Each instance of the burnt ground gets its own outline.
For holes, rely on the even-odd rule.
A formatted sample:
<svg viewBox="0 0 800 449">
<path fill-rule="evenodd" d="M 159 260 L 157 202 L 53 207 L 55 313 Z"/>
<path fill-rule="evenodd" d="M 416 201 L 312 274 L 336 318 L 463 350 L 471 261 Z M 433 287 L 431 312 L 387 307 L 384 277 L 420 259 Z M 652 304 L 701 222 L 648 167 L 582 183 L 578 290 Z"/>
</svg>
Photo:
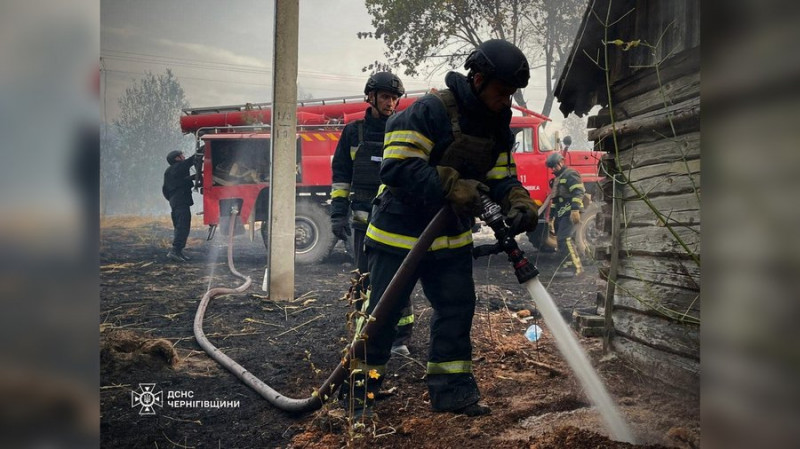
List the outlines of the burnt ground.
<svg viewBox="0 0 800 449">
<path fill-rule="evenodd" d="M 354 429 L 336 401 L 330 401 L 320 410 L 297 418 L 277 409 L 206 355 L 193 337 L 193 320 L 200 299 L 209 287 L 234 287 L 242 282 L 228 272 L 224 237 L 205 242 L 205 230 L 198 224 L 192 231 L 187 251 L 193 262 L 180 265 L 165 260 L 172 229 L 167 221 L 130 218 L 102 222 L 100 340 L 101 378 L 101 439 L 103 448 L 241 448 L 264 447 L 318 448 L 339 447 L 514 448 L 578 448 L 697 447 L 700 438 L 699 399 L 642 377 L 635 369 L 611 354 L 603 354 L 601 338 L 580 338 L 581 343 L 633 431 L 639 445 L 613 441 L 563 358 L 527 295 L 517 283 L 505 256 L 475 261 L 475 279 L 480 293 L 473 327 L 474 369 L 485 402 L 492 407 L 492 415 L 475 418 L 436 413 L 429 410 L 424 379 L 429 323 L 432 310 L 417 286 L 414 296 L 416 323 L 410 358 L 393 357 L 384 387 L 391 392 L 377 403 L 377 419 Z M 252 243 L 243 234 L 234 239 L 234 260 L 237 270 L 253 278 L 253 285 L 240 295 L 222 295 L 210 301 L 204 322 L 205 333 L 214 345 L 280 393 L 293 398 L 308 398 L 337 364 L 349 335 L 346 317 L 350 306 L 341 299 L 348 287 L 352 266 L 340 243 L 326 263 L 298 267 L 296 277 L 297 300 L 286 302 L 271 301 L 260 288 L 264 273 L 265 253 L 258 237 Z M 539 256 L 525 240 L 520 246 L 541 270 L 541 278 L 567 318 L 574 309 L 595 309 L 596 266 L 589 264 L 580 278 L 551 277 L 560 263 L 551 256 Z M 523 338 L 524 329 L 534 321 L 546 330 L 535 344 Z M 152 415 L 141 414 L 141 401 L 161 398 Z M 490 234 L 481 232 L 476 241 L 488 243 Z M 534 318 L 523 319 L 525 309 L 534 312 Z M 192 401 L 178 407 L 172 400 Z"/>
</svg>

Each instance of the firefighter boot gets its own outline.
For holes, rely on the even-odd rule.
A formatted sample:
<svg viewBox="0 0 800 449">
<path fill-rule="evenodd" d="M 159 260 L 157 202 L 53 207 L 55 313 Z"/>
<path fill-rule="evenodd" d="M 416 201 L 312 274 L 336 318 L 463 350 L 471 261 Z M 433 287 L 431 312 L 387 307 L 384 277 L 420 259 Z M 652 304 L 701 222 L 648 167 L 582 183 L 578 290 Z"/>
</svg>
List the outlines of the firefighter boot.
<svg viewBox="0 0 800 449">
<path fill-rule="evenodd" d="M 183 259 L 185 258 L 181 257 L 181 253 L 173 250 L 170 250 L 167 254 L 167 258 L 173 261 L 181 263 L 185 262 L 189 259 Z"/>
<path fill-rule="evenodd" d="M 491 410 L 489 406 L 486 405 L 479 402 L 476 402 L 460 409 L 453 411 L 453 413 L 458 414 L 462 414 L 471 417 L 481 416 L 491 414 Z"/>
</svg>

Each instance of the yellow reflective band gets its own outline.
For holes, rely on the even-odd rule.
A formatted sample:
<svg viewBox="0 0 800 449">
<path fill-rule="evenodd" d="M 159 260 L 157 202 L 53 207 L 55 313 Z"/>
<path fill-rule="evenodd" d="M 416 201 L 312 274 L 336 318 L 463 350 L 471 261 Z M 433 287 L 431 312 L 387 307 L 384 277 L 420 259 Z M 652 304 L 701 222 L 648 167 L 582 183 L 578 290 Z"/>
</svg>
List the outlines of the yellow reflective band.
<svg viewBox="0 0 800 449">
<path fill-rule="evenodd" d="M 336 189 L 331 191 L 331 198 L 347 198 L 349 195 L 349 190 Z"/>
<path fill-rule="evenodd" d="M 429 154 L 433 146 L 433 142 L 425 136 L 417 131 L 407 130 L 400 130 L 386 133 L 384 137 L 384 145 L 387 145 L 397 143 L 407 143 L 421 148 L 427 154 Z"/>
<path fill-rule="evenodd" d="M 570 192 L 571 191 L 579 188 L 583 190 L 585 190 L 584 184 L 580 183 L 569 187 Z"/>
<path fill-rule="evenodd" d="M 414 316 L 413 314 L 401 318 L 398 322 L 397 325 L 398 327 L 408 325 L 414 323 Z"/>
<path fill-rule="evenodd" d="M 356 159 L 355 158 L 356 153 L 358 149 L 358 146 L 353 147 L 352 145 L 350 148 L 350 155 L 352 160 Z"/>
<path fill-rule="evenodd" d="M 385 184 L 381 184 L 378 189 L 377 195 L 376 196 L 381 194 L 386 188 L 387 186 Z"/>
<path fill-rule="evenodd" d="M 353 221 L 358 222 L 366 224 L 368 221 L 369 213 L 365 211 L 353 211 Z"/>
<path fill-rule="evenodd" d="M 515 176 L 517 172 L 515 166 L 504 166 L 502 167 L 495 167 L 489 171 L 486 175 L 487 179 L 494 180 L 506 178 L 506 177 Z"/>
<path fill-rule="evenodd" d="M 509 161 L 509 153 L 505 152 L 502 152 L 498 157 L 495 164 L 497 166 L 501 166 L 508 165 Z"/>
<path fill-rule="evenodd" d="M 583 202 L 582 199 L 574 198 L 573 197 L 572 202 L 577 204 L 581 206 L 583 206 Z"/>
<path fill-rule="evenodd" d="M 411 249 L 419 238 L 388 232 L 380 229 L 370 224 L 367 230 L 366 234 L 370 239 L 389 246 L 406 249 Z M 457 236 L 442 236 L 435 239 L 428 251 L 459 248 L 468 245 L 472 242 L 472 232 L 469 230 Z"/>
<path fill-rule="evenodd" d="M 451 361 L 449 362 L 436 363 L 430 362 L 427 363 L 427 374 L 449 374 L 472 373 L 472 361 Z"/>
<path fill-rule="evenodd" d="M 429 157 L 426 153 L 414 147 L 390 145 L 384 148 L 383 157 L 386 159 L 395 159 L 418 158 L 428 161 Z"/>
</svg>

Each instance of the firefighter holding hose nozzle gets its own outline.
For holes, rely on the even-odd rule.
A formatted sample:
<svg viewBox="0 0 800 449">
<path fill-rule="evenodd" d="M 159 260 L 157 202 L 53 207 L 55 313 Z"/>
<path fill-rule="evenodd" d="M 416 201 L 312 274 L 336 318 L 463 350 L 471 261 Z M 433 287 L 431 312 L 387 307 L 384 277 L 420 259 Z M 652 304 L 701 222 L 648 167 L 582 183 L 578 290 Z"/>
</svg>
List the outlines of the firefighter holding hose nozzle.
<svg viewBox="0 0 800 449">
<path fill-rule="evenodd" d="M 449 205 L 455 213 L 437 236 L 414 272 L 412 281 L 402 287 L 402 296 L 409 297 L 418 279 L 434 310 L 431 325 L 430 347 L 426 379 L 433 411 L 479 416 L 490 413 L 489 407 L 479 402 L 480 393 L 472 371 L 472 348 L 470 334 L 476 299 L 472 270 L 472 226 L 482 209 L 480 196 L 483 191 L 501 207 L 513 234 L 534 230 L 537 223 L 537 207 L 517 178 L 511 153 L 515 139 L 510 129 L 512 93 L 526 86 L 530 75 L 528 61 L 518 48 L 505 40 L 489 40 L 477 47 L 466 59 L 467 76 L 451 71 L 445 78 L 446 89 L 428 94 L 388 120 L 380 172 L 381 186 L 373 207 L 365 241 L 371 284 L 366 311 L 371 314 L 407 254 L 429 222 L 442 207 Z M 394 337 L 391 326 L 385 325 L 365 338 L 365 353 L 355 353 L 351 365 L 353 386 L 343 386 L 353 391 L 354 417 L 371 416 L 374 397 L 380 388 Z M 402 315 L 399 305 L 389 313 L 386 323 L 396 323 Z"/>
</svg>

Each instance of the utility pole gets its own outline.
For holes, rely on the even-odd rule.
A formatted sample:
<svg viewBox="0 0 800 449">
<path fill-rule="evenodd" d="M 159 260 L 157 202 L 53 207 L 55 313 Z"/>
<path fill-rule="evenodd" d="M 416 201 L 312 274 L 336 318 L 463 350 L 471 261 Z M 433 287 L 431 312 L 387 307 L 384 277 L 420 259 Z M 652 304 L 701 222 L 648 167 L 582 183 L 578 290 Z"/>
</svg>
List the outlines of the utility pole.
<svg viewBox="0 0 800 449">
<path fill-rule="evenodd" d="M 274 28 L 273 87 L 273 108 L 271 122 L 271 157 L 269 211 L 269 237 L 268 272 L 267 277 L 269 298 L 275 300 L 294 300 L 295 211 L 296 175 L 296 130 L 298 38 L 299 20 L 299 0 L 275 0 Z"/>
</svg>

